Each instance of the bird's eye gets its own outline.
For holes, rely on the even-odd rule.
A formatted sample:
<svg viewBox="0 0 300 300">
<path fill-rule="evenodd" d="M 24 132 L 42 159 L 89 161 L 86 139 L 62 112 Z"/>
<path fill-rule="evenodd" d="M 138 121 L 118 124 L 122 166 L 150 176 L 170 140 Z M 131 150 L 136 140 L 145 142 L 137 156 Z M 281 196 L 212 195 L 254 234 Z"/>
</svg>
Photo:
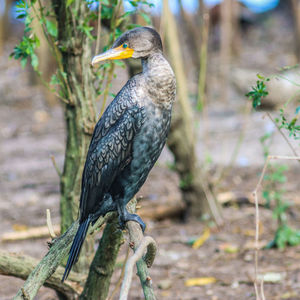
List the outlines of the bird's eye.
<svg viewBox="0 0 300 300">
<path fill-rule="evenodd" d="M 124 49 L 128 47 L 129 46 L 125 43 L 122 45 Z"/>
</svg>

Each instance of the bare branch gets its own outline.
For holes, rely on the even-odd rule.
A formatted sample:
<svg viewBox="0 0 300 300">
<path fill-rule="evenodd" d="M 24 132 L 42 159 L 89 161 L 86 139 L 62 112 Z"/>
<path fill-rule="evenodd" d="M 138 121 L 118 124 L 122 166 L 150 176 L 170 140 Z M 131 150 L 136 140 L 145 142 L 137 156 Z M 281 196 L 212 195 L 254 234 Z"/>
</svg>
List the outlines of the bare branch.
<svg viewBox="0 0 300 300">
<path fill-rule="evenodd" d="M 151 249 L 147 253 L 144 260 L 146 261 L 146 256 L 148 260 L 148 261 L 147 265 L 151 266 L 154 260 L 157 248 L 156 243 L 152 237 L 148 236 L 147 237 L 143 237 L 143 238 L 135 252 L 129 259 L 126 265 L 125 270 L 125 274 L 121 289 L 120 298 L 118 299 L 123 300 L 127 300 L 130 287 L 132 279 L 134 265 L 135 265 L 137 261 L 141 259 L 146 249 Z"/>
<path fill-rule="evenodd" d="M 47 221 L 47 225 L 49 232 L 51 238 L 53 239 L 57 237 L 54 230 L 51 218 L 51 214 L 49 209 L 46 209 Z"/>
<path fill-rule="evenodd" d="M 51 160 L 56 171 L 59 177 L 63 176 L 62 175 L 62 174 L 56 162 L 54 155 L 50 155 Z"/>
<path fill-rule="evenodd" d="M 146 241 L 141 245 L 144 238 L 143 233 L 140 226 L 137 222 L 131 221 L 126 224 L 129 234 L 130 245 L 136 253 L 137 249 L 143 253 L 147 247 L 147 253 L 144 258 L 139 258 L 135 261 L 137 268 L 137 275 L 139 276 L 141 284 L 143 289 L 145 300 L 156 300 L 153 288 L 151 284 L 151 278 L 149 275 L 147 264 L 147 262 L 150 267 L 152 265 L 156 252 L 157 247 L 155 241 L 151 237 L 147 237 Z M 132 277 L 132 273 L 130 277 L 127 273 L 131 271 L 126 271 L 127 267 L 126 265 L 125 270 L 125 276 L 124 281 L 125 283 L 128 279 L 130 284 L 124 283 L 123 282 L 121 290 L 120 299 L 127 299 L 128 291 L 127 294 L 122 291 L 124 288 L 129 289 Z M 133 199 L 127 206 L 129 213 L 135 213 L 136 199 Z M 134 258 L 138 257 L 138 253 L 136 257 Z M 125 295 L 124 297 L 121 295 Z"/>
</svg>

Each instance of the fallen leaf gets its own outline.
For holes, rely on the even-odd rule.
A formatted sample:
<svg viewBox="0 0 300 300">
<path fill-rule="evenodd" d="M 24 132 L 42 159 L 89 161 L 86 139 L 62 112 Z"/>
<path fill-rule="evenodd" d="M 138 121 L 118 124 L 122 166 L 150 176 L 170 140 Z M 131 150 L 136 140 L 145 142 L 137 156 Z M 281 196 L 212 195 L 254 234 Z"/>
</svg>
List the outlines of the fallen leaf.
<svg viewBox="0 0 300 300">
<path fill-rule="evenodd" d="M 163 290 L 165 290 L 169 289 L 172 285 L 172 281 L 169 279 L 164 279 L 166 280 L 162 280 L 158 283 L 158 287 Z"/>
<path fill-rule="evenodd" d="M 264 274 L 258 275 L 258 279 L 261 280 L 262 280 L 267 283 L 275 283 L 280 281 L 286 277 L 286 274 L 284 273 L 269 272 Z"/>
<path fill-rule="evenodd" d="M 222 250 L 227 253 L 237 253 L 239 251 L 239 247 L 236 245 L 227 243 L 223 243 L 225 244 L 221 244 L 219 247 L 221 251 Z"/>
<path fill-rule="evenodd" d="M 186 280 L 185 282 L 185 286 L 191 287 L 192 286 L 198 286 L 211 284 L 216 282 L 217 280 L 216 278 L 212 277 L 199 277 L 197 278 L 191 278 Z"/>
<path fill-rule="evenodd" d="M 288 299 L 297 297 L 299 295 L 295 292 L 286 292 L 288 293 L 284 293 L 281 297 L 281 299 Z"/>
<path fill-rule="evenodd" d="M 255 237 L 256 233 L 255 229 L 245 229 L 244 231 L 243 229 L 243 234 L 247 236 L 254 237 Z M 263 224 L 260 220 L 259 225 L 259 235 L 263 234 L 264 230 Z"/>
<path fill-rule="evenodd" d="M 13 226 L 12 226 L 14 231 L 24 231 L 28 230 L 28 226 L 27 226 L 23 224 L 13 224 Z"/>
<path fill-rule="evenodd" d="M 199 238 L 194 241 L 193 246 L 192 244 L 193 249 L 197 249 L 203 245 L 206 240 L 210 237 L 210 229 L 208 228 L 206 228 L 203 233 Z"/>
</svg>

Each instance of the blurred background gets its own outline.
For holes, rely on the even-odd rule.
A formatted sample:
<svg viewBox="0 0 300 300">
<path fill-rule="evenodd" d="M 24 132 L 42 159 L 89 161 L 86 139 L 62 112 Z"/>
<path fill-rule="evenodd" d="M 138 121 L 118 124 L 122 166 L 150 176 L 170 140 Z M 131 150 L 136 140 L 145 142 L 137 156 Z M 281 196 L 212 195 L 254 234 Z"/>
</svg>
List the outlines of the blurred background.
<svg viewBox="0 0 300 300">
<path fill-rule="evenodd" d="M 147 223 L 147 233 L 153 236 L 159 244 L 159 254 L 150 273 L 159 299 L 255 299 L 253 284 L 254 274 L 254 260 L 255 212 L 252 192 L 257 186 L 267 155 L 299 156 L 299 98 L 300 76 L 298 64 L 300 57 L 300 1 L 296 0 L 183 0 L 161 1 L 150 1 L 154 6 L 140 4 L 135 8 L 130 1 L 121 2 L 123 13 L 134 9 L 140 12 L 131 15 L 131 22 L 143 26 L 152 26 L 161 34 L 166 56 L 175 70 L 178 87 L 175 120 L 183 116 L 194 136 L 190 139 L 183 140 L 174 146 L 172 137 L 138 196 L 142 197 L 140 213 Z M 23 36 L 25 20 L 17 18 L 16 2 L 10 0 L 0 0 L 0 219 L 1 237 L 0 248 L 5 251 L 18 252 L 41 258 L 47 251 L 46 209 L 50 209 L 55 230 L 59 232 L 60 214 L 59 205 L 60 185 L 56 169 L 63 170 L 66 135 L 62 103 L 53 92 L 46 88 L 29 63 L 24 67 L 10 55 Z M 278 160 L 271 162 L 258 193 L 260 206 L 260 246 L 269 248 L 260 252 L 260 274 L 265 277 L 265 299 L 300 299 L 300 233 L 299 160 Z M 131 76 L 141 68 L 135 61 L 115 66 L 109 87 L 108 103 Z M 37 54 L 40 70 L 45 80 L 50 81 L 56 68 L 47 43 L 41 39 Z M 0 275 L 0 299 L 11 299 L 22 284 L 22 280 Z M 181 143 L 191 143 L 191 156 L 193 160 L 180 161 L 177 153 Z M 138 278 L 134 278 L 130 299 L 142 299 Z M 53 290 L 42 288 L 37 299 L 57 299 Z M 108 41 L 107 21 L 103 20 L 100 44 L 102 49 Z M 197 165 L 197 170 L 181 170 L 176 163 Z M 263 104 L 254 110 L 252 103 L 257 95 Z M 193 172 L 194 185 L 190 190 L 188 173 Z M 103 103 L 103 93 L 96 104 L 99 114 Z M 99 5 L 93 2 L 90 9 L 96 11 Z M 118 281 L 118 275 L 113 275 L 113 285 Z M 40 28 L 33 26 L 38 36 Z M 119 261 L 126 255 L 121 251 Z"/>
</svg>

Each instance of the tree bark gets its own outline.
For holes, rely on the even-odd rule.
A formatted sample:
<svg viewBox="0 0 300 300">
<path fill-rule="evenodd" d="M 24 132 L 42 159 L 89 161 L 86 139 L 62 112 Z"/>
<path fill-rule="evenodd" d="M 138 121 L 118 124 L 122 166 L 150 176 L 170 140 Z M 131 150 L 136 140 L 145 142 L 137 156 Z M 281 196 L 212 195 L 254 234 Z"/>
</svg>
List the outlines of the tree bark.
<svg viewBox="0 0 300 300">
<path fill-rule="evenodd" d="M 56 15 L 58 26 L 58 48 L 60 49 L 62 64 L 65 80 L 64 90 L 65 98 L 69 100 L 69 104 L 65 104 L 65 117 L 67 137 L 66 138 L 66 144 L 64 166 L 60 184 L 61 190 L 61 232 L 63 233 L 78 216 L 79 199 L 81 188 L 81 177 L 85 159 L 93 128 L 96 121 L 95 99 L 96 97 L 94 89 L 90 64 L 92 47 L 91 41 L 83 31 L 77 29 L 82 25 L 88 15 L 88 9 L 86 1 L 74 0 L 70 6 L 67 6 L 67 1 L 52 0 L 53 5 Z M 87 269 L 91 261 L 94 250 L 93 245 L 95 244 L 91 238 L 87 238 L 82 248 L 80 258 L 74 269 L 79 270 Z"/>
</svg>

